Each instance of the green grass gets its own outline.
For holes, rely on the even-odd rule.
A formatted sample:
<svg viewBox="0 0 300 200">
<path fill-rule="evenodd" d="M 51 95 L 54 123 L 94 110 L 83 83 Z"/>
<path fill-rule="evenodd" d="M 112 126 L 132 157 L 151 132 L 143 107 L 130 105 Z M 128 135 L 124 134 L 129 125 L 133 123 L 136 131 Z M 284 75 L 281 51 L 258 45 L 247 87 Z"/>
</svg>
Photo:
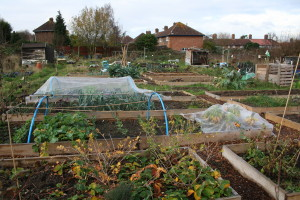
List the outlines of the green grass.
<svg viewBox="0 0 300 200">
<path fill-rule="evenodd" d="M 287 98 L 269 97 L 271 96 L 263 95 L 260 95 L 256 96 L 251 96 L 243 100 L 241 100 L 241 102 L 255 107 L 284 107 L 286 104 Z M 300 104 L 300 102 L 298 101 L 289 100 L 288 106 L 299 106 Z"/>
</svg>

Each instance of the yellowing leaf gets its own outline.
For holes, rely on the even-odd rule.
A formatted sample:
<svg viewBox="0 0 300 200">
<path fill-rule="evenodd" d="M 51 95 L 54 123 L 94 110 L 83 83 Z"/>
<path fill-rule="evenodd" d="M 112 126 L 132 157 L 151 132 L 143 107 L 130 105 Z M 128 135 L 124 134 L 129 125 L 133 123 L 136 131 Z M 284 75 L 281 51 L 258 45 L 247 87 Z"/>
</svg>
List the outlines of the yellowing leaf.
<svg viewBox="0 0 300 200">
<path fill-rule="evenodd" d="M 175 180 L 177 183 L 179 181 L 178 177 L 176 177 Z"/>
<path fill-rule="evenodd" d="M 212 176 L 216 179 L 217 179 L 222 176 L 221 175 L 218 171 L 217 171 L 216 170 L 212 172 Z"/>
<path fill-rule="evenodd" d="M 193 170 L 196 168 L 193 166 L 189 166 L 188 169 Z"/>
<path fill-rule="evenodd" d="M 199 189 L 201 185 L 199 184 L 194 186 L 194 190 L 198 190 Z"/>
<path fill-rule="evenodd" d="M 188 196 L 192 195 L 195 191 L 191 189 L 189 189 L 187 193 L 187 197 Z"/>
<path fill-rule="evenodd" d="M 229 188 L 230 186 L 230 184 L 226 184 L 225 186 L 224 184 L 224 188 Z"/>
</svg>

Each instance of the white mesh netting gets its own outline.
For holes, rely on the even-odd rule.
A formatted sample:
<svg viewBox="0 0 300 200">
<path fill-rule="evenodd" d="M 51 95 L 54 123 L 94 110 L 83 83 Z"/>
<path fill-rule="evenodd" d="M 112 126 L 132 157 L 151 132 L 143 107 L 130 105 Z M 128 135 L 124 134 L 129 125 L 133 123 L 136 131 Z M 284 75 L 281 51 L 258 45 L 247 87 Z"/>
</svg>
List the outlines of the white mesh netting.
<svg viewBox="0 0 300 200">
<path fill-rule="evenodd" d="M 226 132 L 246 130 L 250 130 L 273 129 L 273 125 L 264 119 L 257 113 L 249 111 L 241 106 L 234 104 L 226 103 L 222 105 L 217 104 L 212 106 L 206 110 L 201 112 L 185 114 L 180 114 L 185 118 L 200 123 L 201 127 L 203 133 Z"/>
<path fill-rule="evenodd" d="M 37 102 L 40 97 L 46 95 L 62 96 L 65 95 L 73 95 L 108 94 L 141 94 L 150 95 L 153 91 L 145 89 L 141 89 L 136 86 L 133 80 L 130 76 L 118 78 L 103 78 L 81 77 L 60 77 L 52 76 L 32 95 L 26 98 L 26 102 Z"/>
</svg>

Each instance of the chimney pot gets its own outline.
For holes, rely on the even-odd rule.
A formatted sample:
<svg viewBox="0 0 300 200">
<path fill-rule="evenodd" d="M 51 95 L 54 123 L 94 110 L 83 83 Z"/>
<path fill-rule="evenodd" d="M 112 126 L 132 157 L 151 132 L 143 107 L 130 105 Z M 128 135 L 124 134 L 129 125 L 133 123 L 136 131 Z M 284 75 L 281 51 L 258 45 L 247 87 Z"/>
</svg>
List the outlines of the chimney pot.
<svg viewBox="0 0 300 200">
<path fill-rule="evenodd" d="M 252 34 L 249 34 L 249 39 L 252 39 Z"/>
<path fill-rule="evenodd" d="M 159 29 L 157 27 L 155 30 L 155 33 L 158 33 L 159 31 Z"/>
<path fill-rule="evenodd" d="M 164 26 L 164 31 L 167 31 L 168 30 L 168 26 Z"/>
<path fill-rule="evenodd" d="M 146 34 L 151 34 L 151 31 L 146 31 Z"/>
<path fill-rule="evenodd" d="M 232 39 L 235 39 L 235 34 L 232 34 Z"/>
<path fill-rule="evenodd" d="M 265 40 L 268 40 L 268 34 L 265 34 L 264 37 Z"/>
<path fill-rule="evenodd" d="M 51 18 L 53 17 L 49 18 L 49 21 L 53 22 L 53 18 Z"/>
</svg>

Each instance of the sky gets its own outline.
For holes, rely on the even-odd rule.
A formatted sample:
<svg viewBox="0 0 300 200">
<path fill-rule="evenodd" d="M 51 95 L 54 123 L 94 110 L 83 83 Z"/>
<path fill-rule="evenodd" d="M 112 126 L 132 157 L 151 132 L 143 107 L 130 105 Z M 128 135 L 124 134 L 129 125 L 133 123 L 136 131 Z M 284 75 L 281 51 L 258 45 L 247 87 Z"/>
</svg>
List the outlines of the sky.
<svg viewBox="0 0 300 200">
<path fill-rule="evenodd" d="M 279 37 L 298 37 L 300 34 L 300 0 L 235 0 L 170 0 L 72 0 L 0 0 L 0 17 L 12 25 L 14 31 L 28 30 L 31 32 L 36 28 L 48 21 L 50 17 L 56 18 L 57 11 L 60 11 L 65 21 L 68 28 L 71 32 L 71 25 L 72 17 L 79 15 L 81 10 L 85 7 L 100 7 L 107 3 L 110 3 L 114 11 L 115 18 L 121 26 L 123 31 L 128 35 L 134 38 L 141 33 L 149 30 L 154 33 L 155 27 L 162 31 L 164 26 L 172 26 L 174 22 L 181 22 L 193 28 L 206 35 L 210 35 L 214 33 L 224 33 L 235 34 L 237 39 L 243 35 L 247 35 L 252 34 L 253 39 L 262 39 L 266 33 L 274 33 Z"/>
</svg>

